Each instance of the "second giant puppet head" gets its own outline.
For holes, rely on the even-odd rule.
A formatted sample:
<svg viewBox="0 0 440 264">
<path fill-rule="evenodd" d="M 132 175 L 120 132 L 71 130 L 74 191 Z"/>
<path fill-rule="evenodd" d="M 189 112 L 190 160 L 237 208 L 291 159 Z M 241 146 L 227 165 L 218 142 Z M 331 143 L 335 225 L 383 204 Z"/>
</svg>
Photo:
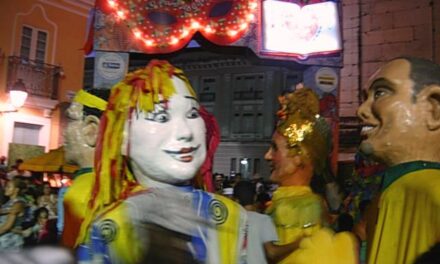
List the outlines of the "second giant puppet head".
<svg viewBox="0 0 440 264">
<path fill-rule="evenodd" d="M 310 88 L 304 88 L 300 84 L 297 90 L 286 94 L 279 98 L 281 108 L 277 113 L 279 120 L 272 138 L 272 143 L 270 148 L 266 154 L 264 159 L 268 160 L 272 170 L 271 176 L 271 180 L 283 186 L 292 185 L 309 185 L 313 174 L 323 174 L 327 168 L 327 163 L 330 146 L 330 132 L 329 127 L 324 119 L 319 116 L 319 101 L 318 97 Z"/>
</svg>

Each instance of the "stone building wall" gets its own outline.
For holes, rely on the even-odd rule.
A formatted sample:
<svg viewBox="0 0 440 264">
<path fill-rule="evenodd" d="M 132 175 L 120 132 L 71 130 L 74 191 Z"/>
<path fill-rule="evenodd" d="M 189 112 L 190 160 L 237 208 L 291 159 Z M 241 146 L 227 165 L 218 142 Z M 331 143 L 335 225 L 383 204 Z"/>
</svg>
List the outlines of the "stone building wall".
<svg viewBox="0 0 440 264">
<path fill-rule="evenodd" d="M 344 45 L 344 66 L 341 72 L 340 103 L 340 117 L 347 117 L 354 116 L 360 100 L 359 92 L 373 72 L 386 61 L 392 58 L 405 55 L 426 58 L 440 63 L 440 0 L 342 0 L 342 25 Z"/>
</svg>

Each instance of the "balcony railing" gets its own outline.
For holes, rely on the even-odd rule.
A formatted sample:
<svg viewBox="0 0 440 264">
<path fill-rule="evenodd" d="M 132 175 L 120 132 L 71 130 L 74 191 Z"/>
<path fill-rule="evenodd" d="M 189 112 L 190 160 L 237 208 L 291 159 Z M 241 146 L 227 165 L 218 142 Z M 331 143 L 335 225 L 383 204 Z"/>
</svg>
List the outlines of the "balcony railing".
<svg viewBox="0 0 440 264">
<path fill-rule="evenodd" d="M 57 100 L 58 90 L 61 68 L 57 66 L 36 61 L 25 58 L 14 56 L 8 56 L 8 67 L 7 90 L 19 79 L 22 79 L 28 93 L 32 96 L 37 96 Z"/>
</svg>

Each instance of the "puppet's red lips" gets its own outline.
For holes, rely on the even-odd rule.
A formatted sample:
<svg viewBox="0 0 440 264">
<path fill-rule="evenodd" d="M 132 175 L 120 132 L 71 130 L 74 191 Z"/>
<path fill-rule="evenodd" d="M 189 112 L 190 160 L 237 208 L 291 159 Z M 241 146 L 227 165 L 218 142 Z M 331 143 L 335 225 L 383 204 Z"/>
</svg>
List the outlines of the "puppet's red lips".
<svg viewBox="0 0 440 264">
<path fill-rule="evenodd" d="M 185 147 L 178 150 L 164 150 L 167 154 L 180 155 L 190 153 L 197 151 L 200 146 L 199 144 L 198 146 L 192 147 Z"/>
<path fill-rule="evenodd" d="M 165 152 L 166 153 L 170 155 L 173 158 L 179 161 L 184 162 L 191 162 L 194 158 L 194 156 L 195 152 L 199 149 L 200 145 L 193 147 L 185 147 L 178 150 L 164 150 Z"/>
</svg>

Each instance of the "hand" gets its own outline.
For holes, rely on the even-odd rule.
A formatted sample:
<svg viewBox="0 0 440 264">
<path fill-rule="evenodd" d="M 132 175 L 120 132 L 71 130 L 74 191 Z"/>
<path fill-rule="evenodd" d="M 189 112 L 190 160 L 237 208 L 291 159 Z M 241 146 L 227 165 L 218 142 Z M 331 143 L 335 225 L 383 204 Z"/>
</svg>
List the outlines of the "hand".
<svg viewBox="0 0 440 264">
<path fill-rule="evenodd" d="M 131 197 L 127 201 L 132 219 L 139 224 L 145 223 L 154 224 L 176 232 L 188 235 L 193 235 L 196 230 L 202 226 L 207 227 L 211 224 L 207 220 L 197 215 L 192 203 L 193 195 L 191 192 L 183 192 L 175 188 L 150 188 L 147 192 Z"/>
</svg>

